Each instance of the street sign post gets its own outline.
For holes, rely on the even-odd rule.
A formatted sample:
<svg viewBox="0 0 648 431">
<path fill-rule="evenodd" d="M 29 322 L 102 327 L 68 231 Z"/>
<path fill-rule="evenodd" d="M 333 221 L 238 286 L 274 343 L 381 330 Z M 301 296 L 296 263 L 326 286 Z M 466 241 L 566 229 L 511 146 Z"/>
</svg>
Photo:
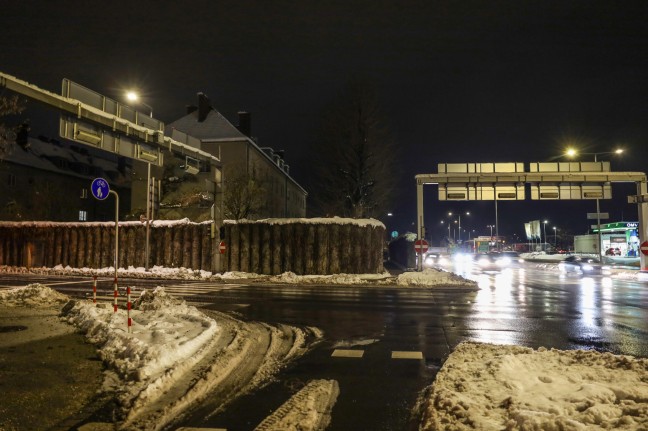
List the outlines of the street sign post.
<svg viewBox="0 0 648 431">
<path fill-rule="evenodd" d="M 648 256 L 648 241 L 644 241 L 640 246 L 641 253 L 646 256 Z"/>
<path fill-rule="evenodd" d="M 420 240 L 415 241 L 414 247 L 416 252 L 420 254 L 427 252 L 429 248 L 429 245 L 427 241 L 423 239 L 418 239 Z"/>
<path fill-rule="evenodd" d="M 429 247 L 429 246 L 428 242 L 424 239 L 419 239 L 415 241 L 414 246 L 415 252 L 419 255 L 418 262 L 418 270 L 422 270 L 422 264 L 423 260 L 422 258 L 423 254 L 427 252 Z"/>
<path fill-rule="evenodd" d="M 114 194 L 115 198 L 115 243 L 114 250 L 115 248 L 114 257 L 114 311 L 116 314 L 118 308 L 117 304 L 118 290 L 117 280 L 118 268 L 118 254 L 119 232 L 118 224 L 119 212 L 119 197 L 116 191 L 111 190 L 107 181 L 102 178 L 95 178 L 91 184 L 91 192 L 94 197 L 99 200 L 105 200 L 109 194 Z"/>
<path fill-rule="evenodd" d="M 108 197 L 110 190 L 109 184 L 105 179 L 101 178 L 97 178 L 92 181 L 91 186 L 91 190 L 92 194 L 96 199 L 100 200 L 104 200 Z"/>
</svg>

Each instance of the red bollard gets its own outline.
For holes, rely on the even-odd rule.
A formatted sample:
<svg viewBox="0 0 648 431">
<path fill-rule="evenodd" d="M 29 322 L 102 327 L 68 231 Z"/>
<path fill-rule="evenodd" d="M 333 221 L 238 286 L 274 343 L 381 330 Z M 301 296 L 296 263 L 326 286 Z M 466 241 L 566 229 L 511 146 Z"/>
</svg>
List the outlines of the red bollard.
<svg viewBox="0 0 648 431">
<path fill-rule="evenodd" d="M 130 334 L 131 330 L 132 322 L 130 315 L 131 305 L 131 287 L 127 285 L 127 317 L 128 331 Z"/>
</svg>

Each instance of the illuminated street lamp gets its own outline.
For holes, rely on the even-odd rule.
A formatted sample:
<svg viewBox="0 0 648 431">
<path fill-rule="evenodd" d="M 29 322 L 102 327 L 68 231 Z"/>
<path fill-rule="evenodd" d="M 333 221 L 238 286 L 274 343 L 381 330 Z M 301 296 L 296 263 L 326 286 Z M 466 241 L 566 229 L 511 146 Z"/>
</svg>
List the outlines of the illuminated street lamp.
<svg viewBox="0 0 648 431">
<path fill-rule="evenodd" d="M 493 234 L 493 228 L 496 226 L 494 225 L 488 225 L 485 227 L 490 228 L 490 236 L 492 240 Z"/>
<path fill-rule="evenodd" d="M 458 218 L 458 242 L 461 242 L 461 214 L 459 213 L 457 214 Z M 449 211 L 448 216 L 452 216 L 453 214 L 454 213 L 450 212 Z M 470 212 L 466 211 L 465 214 L 466 215 L 470 215 Z"/>
<path fill-rule="evenodd" d="M 150 116 L 152 119 L 153 115 L 153 108 L 149 105 L 141 101 L 139 96 L 136 92 L 132 91 L 128 91 L 130 92 L 127 92 L 126 97 L 129 101 L 140 104 L 141 105 L 148 108 L 150 112 Z"/>
<path fill-rule="evenodd" d="M 618 155 L 622 154 L 625 151 L 621 148 L 618 148 L 613 151 L 597 152 L 585 152 L 581 153 L 572 147 L 567 149 L 565 155 L 569 157 L 574 157 L 578 155 L 594 155 L 594 162 L 598 162 L 598 156 L 601 155 L 617 154 Z M 601 246 L 602 246 L 601 234 L 600 211 L 600 203 L 598 198 L 596 198 L 596 204 L 597 226 L 597 250 L 600 257 L 602 254 Z"/>
<path fill-rule="evenodd" d="M 557 236 L 556 238 L 557 227 L 554 226 L 553 228 L 554 232 L 554 248 L 557 248 Z"/>
</svg>

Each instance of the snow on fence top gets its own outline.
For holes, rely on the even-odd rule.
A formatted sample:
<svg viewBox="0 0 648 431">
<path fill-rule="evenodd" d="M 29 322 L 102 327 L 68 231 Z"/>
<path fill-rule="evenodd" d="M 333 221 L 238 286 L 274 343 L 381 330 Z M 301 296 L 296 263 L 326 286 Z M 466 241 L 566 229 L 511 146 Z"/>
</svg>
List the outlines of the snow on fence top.
<svg viewBox="0 0 648 431">
<path fill-rule="evenodd" d="M 363 227 L 380 227 L 385 228 L 383 223 L 374 219 L 356 219 L 348 218 L 334 217 L 332 218 L 273 218 L 258 220 L 224 220 L 223 224 L 249 224 L 262 223 L 272 225 L 299 224 L 335 224 L 342 225 L 351 224 Z M 0 221 L 0 227 L 30 227 L 39 228 L 52 227 L 105 226 L 107 227 L 114 226 L 115 221 L 95 222 L 65 222 L 43 221 L 24 221 L 20 222 L 4 221 Z M 212 221 L 205 221 L 197 223 L 191 221 L 187 218 L 176 220 L 156 220 L 151 222 L 151 227 L 169 227 L 173 226 L 194 224 L 199 225 L 210 225 Z M 120 221 L 119 226 L 135 226 L 144 225 L 144 222 L 138 221 Z"/>
<path fill-rule="evenodd" d="M 356 225 L 360 227 L 380 227 L 385 228 L 383 223 L 374 219 L 359 219 L 336 217 L 330 218 L 271 218 L 259 220 L 248 220 L 244 219 L 240 220 L 224 220 L 224 224 L 249 224 L 262 223 L 272 225 L 301 224 L 315 224 L 319 225 L 324 224 L 333 224 L 344 225 L 349 224 Z"/>
</svg>

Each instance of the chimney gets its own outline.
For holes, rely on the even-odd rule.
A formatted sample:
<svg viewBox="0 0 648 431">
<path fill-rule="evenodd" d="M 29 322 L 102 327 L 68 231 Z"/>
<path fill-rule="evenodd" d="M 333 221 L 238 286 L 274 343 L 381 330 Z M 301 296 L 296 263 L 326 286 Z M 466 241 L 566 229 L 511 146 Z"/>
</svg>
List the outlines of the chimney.
<svg viewBox="0 0 648 431">
<path fill-rule="evenodd" d="M 202 122 L 206 119 L 208 114 L 211 109 L 210 102 L 207 96 L 204 93 L 200 92 L 198 94 L 198 122 Z"/>
<path fill-rule="evenodd" d="M 243 111 L 238 111 L 239 123 L 237 128 L 240 132 L 249 137 L 251 137 L 251 113 Z"/>
</svg>

